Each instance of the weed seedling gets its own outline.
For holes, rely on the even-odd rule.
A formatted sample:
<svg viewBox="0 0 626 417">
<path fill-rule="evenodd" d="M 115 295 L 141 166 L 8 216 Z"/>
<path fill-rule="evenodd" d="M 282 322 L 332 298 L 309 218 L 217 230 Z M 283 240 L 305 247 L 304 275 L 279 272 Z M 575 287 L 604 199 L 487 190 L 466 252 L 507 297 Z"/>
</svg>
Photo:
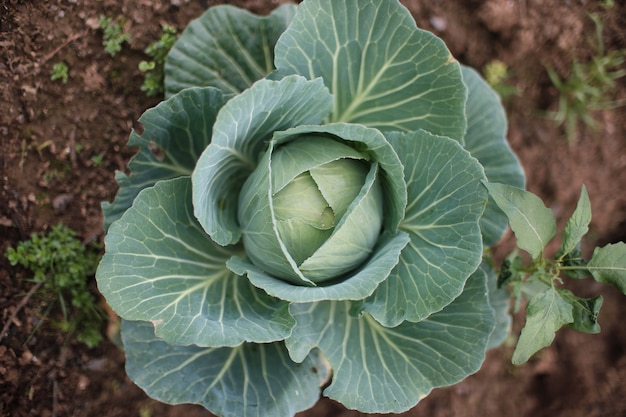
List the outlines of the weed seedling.
<svg viewBox="0 0 626 417">
<path fill-rule="evenodd" d="M 520 94 L 515 86 L 508 84 L 508 80 L 510 79 L 511 75 L 506 64 L 499 60 L 495 59 L 484 65 L 483 71 L 486 81 L 498 94 L 504 101 L 512 96 Z"/>
<path fill-rule="evenodd" d="M 103 32 L 103 45 L 107 53 L 113 57 L 122 50 L 122 45 L 124 42 L 129 43 L 131 39 L 130 33 L 124 31 L 122 23 L 104 15 L 101 15 L 98 22 Z"/>
<path fill-rule="evenodd" d="M 148 61 L 144 60 L 139 63 L 139 70 L 144 73 L 144 82 L 140 89 L 145 92 L 148 98 L 164 92 L 163 80 L 164 74 L 164 66 L 165 60 L 169 51 L 177 39 L 177 29 L 165 23 L 162 27 L 162 34 L 158 41 L 153 42 L 145 49 L 145 53 L 153 59 Z"/>
<path fill-rule="evenodd" d="M 59 307 L 62 314 L 62 320 L 51 322 L 54 326 L 67 332 L 69 336 L 75 335 L 77 340 L 91 347 L 97 346 L 102 339 L 101 326 L 104 315 L 97 305 L 96 299 L 88 288 L 88 280 L 94 273 L 101 256 L 99 250 L 83 245 L 72 229 L 60 224 L 53 227 L 47 235 L 33 234 L 30 240 L 21 242 L 14 248 L 9 248 L 5 255 L 13 266 L 19 265 L 33 272 L 32 280 L 36 283 L 36 294 L 50 303 L 44 315 L 52 313 L 54 307 Z"/>
<path fill-rule="evenodd" d="M 59 80 L 64 84 L 66 84 L 68 80 L 68 66 L 63 62 L 59 62 L 55 64 L 54 64 L 52 69 L 51 78 L 52 81 Z"/>
<path fill-rule="evenodd" d="M 104 159 L 104 155 L 102 154 L 99 154 L 92 156 L 91 161 L 93 165 L 93 166 L 97 167 L 102 166 Z"/>
<path fill-rule="evenodd" d="M 607 110 L 625 104 L 610 100 L 607 96 L 613 91 L 616 80 L 626 75 L 626 71 L 623 67 L 626 55 L 626 50 L 618 50 L 606 53 L 602 35 L 603 27 L 599 15 L 589 14 L 595 25 L 595 42 L 592 43 L 595 53 L 591 60 L 585 63 L 574 61 L 571 72 L 567 78 L 561 79 L 554 69 L 548 67 L 547 72 L 551 81 L 559 93 L 559 103 L 558 110 L 549 115 L 559 126 L 564 125 L 567 139 L 570 143 L 574 141 L 576 133 L 581 122 L 588 128 L 592 130 L 597 130 L 599 126 L 592 113 L 596 111 Z"/>
</svg>

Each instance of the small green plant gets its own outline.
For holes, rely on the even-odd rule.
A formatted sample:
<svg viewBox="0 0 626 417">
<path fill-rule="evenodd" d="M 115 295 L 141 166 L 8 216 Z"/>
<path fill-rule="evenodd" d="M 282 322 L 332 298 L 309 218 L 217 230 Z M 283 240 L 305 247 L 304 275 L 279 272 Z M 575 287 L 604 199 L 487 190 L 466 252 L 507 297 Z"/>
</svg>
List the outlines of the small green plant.
<svg viewBox="0 0 626 417">
<path fill-rule="evenodd" d="M 104 155 L 102 154 L 98 154 L 91 157 L 91 161 L 93 165 L 93 166 L 97 167 L 102 166 L 104 159 Z"/>
<path fill-rule="evenodd" d="M 54 64 L 52 69 L 51 78 L 52 81 L 59 80 L 64 84 L 66 84 L 68 80 L 68 65 L 63 62 L 59 62 L 55 64 Z"/>
<path fill-rule="evenodd" d="M 615 1 L 613 0 L 604 0 L 602 1 L 601 2 L 601 6 L 606 10 L 612 9 L 614 7 L 615 3 Z"/>
<path fill-rule="evenodd" d="M 616 80 L 626 75 L 626 71 L 623 67 L 626 55 L 626 50 L 617 50 L 606 53 L 602 36 L 603 28 L 602 22 L 599 16 L 595 14 L 589 14 L 595 25 L 595 38 L 592 44 L 596 54 L 587 62 L 574 61 L 569 76 L 564 79 L 560 78 L 554 69 L 547 67 L 547 73 L 559 94 L 558 111 L 550 113 L 550 117 L 560 126 L 565 126 L 566 137 L 571 144 L 576 138 L 576 134 L 581 124 L 594 131 L 598 129 L 599 126 L 593 115 L 594 111 L 607 110 L 625 104 L 607 98 L 614 88 Z"/>
<path fill-rule="evenodd" d="M 153 42 L 145 49 L 145 53 L 153 59 L 148 61 L 144 60 L 139 63 L 139 69 L 144 75 L 144 82 L 140 89 L 145 92 L 148 98 L 164 92 L 164 87 L 163 83 L 164 75 L 164 66 L 165 60 L 169 51 L 177 40 L 177 30 L 172 26 L 163 23 L 161 36 L 158 41 Z"/>
<path fill-rule="evenodd" d="M 101 15 L 98 22 L 103 32 L 103 44 L 105 51 L 113 57 L 122 50 L 122 45 L 124 42 L 129 43 L 131 39 L 130 33 L 124 31 L 122 23 L 112 19 L 113 18 L 103 15 Z"/>
<path fill-rule="evenodd" d="M 582 257 L 581 240 L 588 232 L 591 219 L 591 204 L 585 187 L 583 185 L 577 207 L 564 228 L 560 246 L 554 257 L 546 257 L 545 248 L 556 234 L 556 222 L 552 211 L 534 194 L 508 185 L 491 183 L 486 185 L 495 202 L 508 218 L 512 230 L 515 234 L 518 248 L 528 253 L 532 260 L 526 264 L 516 249 L 502 262 L 497 283 L 498 287 L 508 286 L 515 301 L 515 310 L 519 309 L 522 299 L 527 300 L 525 325 L 520 334 L 512 359 L 513 364 L 522 364 L 541 349 L 551 344 L 557 331 L 564 326 L 589 334 L 600 333 L 598 314 L 603 301 L 602 296 L 582 299 L 563 287 L 563 278 L 582 279 L 591 276 L 597 282 L 614 286 L 626 294 L 626 243 L 620 242 L 596 248 L 588 261 Z"/>
<path fill-rule="evenodd" d="M 502 100 L 506 100 L 512 96 L 520 94 L 517 88 L 507 83 L 511 76 L 509 69 L 505 63 L 495 58 L 485 65 L 483 69 L 483 73 L 487 82 L 498 94 Z"/>
<path fill-rule="evenodd" d="M 40 296 L 53 300 L 46 313 L 52 312 L 52 307 L 58 305 L 62 314 L 62 320 L 53 322 L 55 326 L 67 332 L 69 336 L 75 335 L 77 340 L 91 347 L 97 346 L 102 339 L 101 325 L 104 317 L 87 285 L 89 277 L 93 276 L 101 256 L 99 250 L 83 245 L 73 230 L 60 224 L 53 227 L 47 235 L 33 234 L 30 240 L 21 242 L 15 248 L 9 247 L 5 255 L 13 266 L 19 265 L 33 272 L 33 280 L 39 287 L 37 292 Z"/>
</svg>

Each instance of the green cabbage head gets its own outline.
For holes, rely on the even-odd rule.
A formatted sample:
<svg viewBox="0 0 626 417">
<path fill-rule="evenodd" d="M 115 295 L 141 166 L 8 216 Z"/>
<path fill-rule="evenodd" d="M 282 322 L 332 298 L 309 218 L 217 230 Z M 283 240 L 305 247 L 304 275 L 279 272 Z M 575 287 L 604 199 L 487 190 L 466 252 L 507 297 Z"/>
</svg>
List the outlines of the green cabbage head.
<svg viewBox="0 0 626 417">
<path fill-rule="evenodd" d="M 505 295 L 492 290 L 495 273 L 482 260 L 484 247 L 499 241 L 508 220 L 489 199 L 484 183 L 492 181 L 523 187 L 524 176 L 505 139 L 506 120 L 498 98 L 476 72 L 454 60 L 444 43 L 432 34 L 417 28 L 411 14 L 396 0 L 305 0 L 298 6 L 285 4 L 263 18 L 230 6 L 215 6 L 189 25 L 170 52 L 165 67 L 166 99 L 139 118 L 143 129 L 131 132 L 129 145 L 139 148 L 126 173 L 115 174 L 120 188 L 113 203 L 104 203 L 106 252 L 97 272 L 99 289 L 123 320 L 122 333 L 129 376 L 152 397 L 168 403 L 198 403 L 220 416 L 291 416 L 314 405 L 322 394 L 363 412 L 401 412 L 409 409 L 435 387 L 453 384 L 479 369 L 487 349 L 502 342 L 508 323 Z"/>
<path fill-rule="evenodd" d="M 253 263 L 275 277 L 302 285 L 312 285 L 339 279 L 365 261 L 370 255 L 380 235 L 383 215 L 383 196 L 378 162 L 369 163 L 366 156 L 338 140 L 325 136 L 308 134 L 275 148 L 272 146 L 255 170 L 247 179 L 239 195 L 238 220 L 241 227 L 246 253 Z M 267 231 L 267 225 L 272 225 L 271 230 Z"/>
</svg>

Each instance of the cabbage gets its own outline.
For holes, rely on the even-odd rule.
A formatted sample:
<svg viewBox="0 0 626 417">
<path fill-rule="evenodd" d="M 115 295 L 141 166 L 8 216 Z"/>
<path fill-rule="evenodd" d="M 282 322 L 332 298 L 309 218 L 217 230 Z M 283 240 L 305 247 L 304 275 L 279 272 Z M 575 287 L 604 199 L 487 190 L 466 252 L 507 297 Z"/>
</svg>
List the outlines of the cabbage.
<svg viewBox="0 0 626 417">
<path fill-rule="evenodd" d="M 284 5 L 263 18 L 230 6 L 215 6 L 189 25 L 169 54 L 165 70 L 167 99 L 141 116 L 142 132 L 132 131 L 128 145 L 140 147 L 129 165 L 130 174 L 116 174 L 120 188 L 114 202 L 104 204 L 107 249 L 97 272 L 98 287 L 114 310 L 123 318 L 122 334 L 130 377 L 153 397 L 169 403 L 199 403 L 220 416 L 290 416 L 315 404 L 321 393 L 362 412 L 401 412 L 409 409 L 434 388 L 454 384 L 480 368 L 487 349 L 503 341 L 507 325 L 506 294 L 493 290 L 496 274 L 482 259 L 484 247 L 499 241 L 509 221 L 488 196 L 486 181 L 524 187 L 524 175 L 505 139 L 506 121 L 499 99 L 475 71 L 456 62 L 438 37 L 417 28 L 408 10 L 394 0 L 306 0 L 298 6 Z"/>
</svg>

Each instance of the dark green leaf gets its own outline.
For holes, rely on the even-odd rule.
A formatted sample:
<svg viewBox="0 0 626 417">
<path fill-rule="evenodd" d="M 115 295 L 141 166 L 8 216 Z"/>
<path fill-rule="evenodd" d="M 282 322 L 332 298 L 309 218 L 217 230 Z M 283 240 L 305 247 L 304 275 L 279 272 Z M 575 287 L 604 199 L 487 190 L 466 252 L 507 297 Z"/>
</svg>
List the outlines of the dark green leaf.
<svg viewBox="0 0 626 417">
<path fill-rule="evenodd" d="M 521 271 L 522 265 L 522 260 L 517 251 L 514 251 L 506 257 L 503 262 L 501 266 L 500 272 L 498 276 L 497 283 L 498 288 L 514 283 L 519 282 L 524 278 L 525 274 Z"/>
<path fill-rule="evenodd" d="M 591 298 L 582 298 L 578 297 L 566 290 L 560 290 L 567 294 L 572 301 L 574 322 L 570 324 L 570 327 L 581 332 L 592 334 L 596 334 L 600 332 L 601 328 L 597 320 L 600 309 L 603 303 L 603 296 L 598 296 Z"/>
</svg>

